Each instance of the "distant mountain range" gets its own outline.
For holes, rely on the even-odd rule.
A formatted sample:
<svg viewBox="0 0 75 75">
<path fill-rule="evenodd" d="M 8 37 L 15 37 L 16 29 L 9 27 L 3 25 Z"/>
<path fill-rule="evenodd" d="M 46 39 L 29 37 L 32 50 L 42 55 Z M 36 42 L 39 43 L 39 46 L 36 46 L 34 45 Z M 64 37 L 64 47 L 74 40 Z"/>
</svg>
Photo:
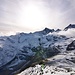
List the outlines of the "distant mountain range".
<svg viewBox="0 0 75 75">
<path fill-rule="evenodd" d="M 57 30 L 46 28 L 45 29 L 41 31 L 37 31 L 33 33 L 19 33 L 15 35 L 7 36 L 0 36 L 0 75 L 14 75 L 14 74 L 19 72 L 25 69 L 30 66 L 32 65 L 30 64 L 32 64 L 39 61 L 49 58 L 56 55 L 60 53 L 65 53 L 63 52 L 68 51 L 66 50 L 71 48 L 69 48 L 69 44 L 74 40 L 74 37 L 68 37 L 66 34 L 66 36 L 61 34 L 57 34 L 62 31 L 67 31 L 69 29 L 75 28 L 75 24 L 71 24 L 65 28 L 63 29 L 65 30 L 57 29 Z M 35 61 L 32 61 L 33 60 Z"/>
</svg>

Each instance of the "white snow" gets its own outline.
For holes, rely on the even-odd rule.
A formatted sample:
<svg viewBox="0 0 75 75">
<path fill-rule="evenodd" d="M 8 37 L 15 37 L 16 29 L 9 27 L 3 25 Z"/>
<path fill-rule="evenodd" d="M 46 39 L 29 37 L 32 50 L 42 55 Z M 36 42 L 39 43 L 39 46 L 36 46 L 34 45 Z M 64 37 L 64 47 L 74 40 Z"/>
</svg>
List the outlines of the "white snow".
<svg viewBox="0 0 75 75">
<path fill-rule="evenodd" d="M 66 31 L 61 31 L 57 33 L 57 32 L 50 33 L 46 35 L 42 35 L 38 32 L 39 33 L 30 33 L 32 34 L 20 33 L 15 35 L 9 36 L 0 37 L 0 66 L 2 66 L 9 62 L 11 60 L 17 55 L 18 55 L 18 53 L 22 50 L 24 46 L 30 48 L 36 47 L 40 46 L 40 44 L 44 47 L 46 48 L 50 46 L 59 46 L 61 52 L 60 54 L 48 59 L 48 62 L 52 62 L 55 64 L 50 65 L 52 66 L 46 65 L 45 69 L 43 69 L 43 72 L 48 72 L 43 74 L 44 75 L 70 75 L 73 71 L 75 74 L 75 70 L 72 71 L 68 73 L 64 68 L 60 68 L 57 66 L 62 66 L 64 67 L 69 66 L 67 67 L 72 68 L 74 66 L 75 68 L 75 64 L 71 63 L 73 62 L 67 62 L 69 61 L 65 59 L 72 59 L 70 58 L 75 56 L 74 51 L 69 52 L 69 50 L 67 53 L 66 48 L 68 45 L 69 44 L 75 39 L 75 34 L 74 36 L 75 30 L 72 30 L 70 29 Z M 23 73 L 17 74 L 20 75 L 39 75 L 40 72 L 41 74 L 41 65 L 36 65 L 35 67 L 31 67 L 22 72 Z M 28 51 L 27 55 L 31 55 L 34 53 L 30 50 L 32 49 L 27 50 L 27 53 Z M 60 70 L 55 71 L 54 69 L 56 68 Z M 21 60 L 17 61 L 18 62 Z M 35 72 L 32 72 L 33 71 Z"/>
</svg>

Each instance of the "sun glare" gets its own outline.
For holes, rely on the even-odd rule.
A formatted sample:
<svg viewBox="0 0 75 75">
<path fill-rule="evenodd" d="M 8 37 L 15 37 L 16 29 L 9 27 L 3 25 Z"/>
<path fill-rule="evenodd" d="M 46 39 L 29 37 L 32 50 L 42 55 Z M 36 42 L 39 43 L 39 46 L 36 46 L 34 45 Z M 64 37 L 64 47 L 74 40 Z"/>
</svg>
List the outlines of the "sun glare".
<svg viewBox="0 0 75 75">
<path fill-rule="evenodd" d="M 46 27 L 48 27 L 55 28 L 53 27 L 57 28 L 58 27 L 54 25 L 58 24 L 58 21 L 61 25 L 61 16 L 62 16 L 59 10 L 55 10 L 48 8 L 45 6 L 43 5 L 45 4 L 39 4 L 34 1 L 32 2 L 33 1 L 29 2 L 25 5 L 22 3 L 21 7 L 20 5 L 21 8 L 18 19 L 19 23 L 18 21 L 19 24 L 18 25 L 27 29 L 31 29 L 30 30 L 32 33 L 33 31 L 42 29 Z"/>
<path fill-rule="evenodd" d="M 40 28 L 41 26 L 41 28 L 44 27 L 46 20 L 44 13 L 38 6 L 32 3 L 27 4 L 25 7 L 23 5 L 22 10 L 20 14 L 20 22 L 23 27 L 32 27 L 34 29 Z"/>
</svg>

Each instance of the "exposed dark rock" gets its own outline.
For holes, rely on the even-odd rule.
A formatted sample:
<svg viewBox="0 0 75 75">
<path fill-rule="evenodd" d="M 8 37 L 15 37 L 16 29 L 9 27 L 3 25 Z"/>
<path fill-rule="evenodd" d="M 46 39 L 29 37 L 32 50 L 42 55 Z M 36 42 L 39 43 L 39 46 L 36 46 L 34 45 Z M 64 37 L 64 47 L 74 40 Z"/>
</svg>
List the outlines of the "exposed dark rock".
<svg viewBox="0 0 75 75">
<path fill-rule="evenodd" d="M 35 32 L 36 33 L 38 33 L 42 35 L 42 34 L 45 35 L 51 32 L 51 33 L 55 31 L 54 29 L 45 28 L 44 30 Z"/>
<path fill-rule="evenodd" d="M 54 32 L 54 29 L 45 28 L 43 31 L 43 34 L 48 34 L 50 31 L 51 33 Z"/>
<path fill-rule="evenodd" d="M 66 50 L 70 51 L 71 50 L 75 50 L 75 40 L 67 46 Z"/>
<path fill-rule="evenodd" d="M 73 70 L 70 68 L 64 68 L 68 71 L 66 72 L 71 72 Z"/>
<path fill-rule="evenodd" d="M 75 24 L 71 24 L 64 29 L 65 31 L 72 28 L 75 28 Z"/>
<path fill-rule="evenodd" d="M 58 29 L 54 32 L 60 32 L 61 30 L 62 29 Z"/>
</svg>

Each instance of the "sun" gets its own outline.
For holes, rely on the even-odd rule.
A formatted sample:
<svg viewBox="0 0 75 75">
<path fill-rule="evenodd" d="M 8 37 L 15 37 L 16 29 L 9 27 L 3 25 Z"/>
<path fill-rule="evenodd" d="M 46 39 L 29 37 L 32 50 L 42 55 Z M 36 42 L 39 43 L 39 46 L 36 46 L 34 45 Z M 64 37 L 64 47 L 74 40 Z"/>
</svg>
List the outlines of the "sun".
<svg viewBox="0 0 75 75">
<path fill-rule="evenodd" d="M 40 28 L 44 27 L 46 20 L 44 13 L 37 5 L 33 3 L 30 3 L 28 4 L 24 7 L 23 5 L 22 10 L 20 13 L 20 18 L 19 16 L 20 21 L 19 19 L 20 23 L 18 23 L 22 25 L 20 26 L 26 27 L 30 27 L 34 29 Z"/>
</svg>

